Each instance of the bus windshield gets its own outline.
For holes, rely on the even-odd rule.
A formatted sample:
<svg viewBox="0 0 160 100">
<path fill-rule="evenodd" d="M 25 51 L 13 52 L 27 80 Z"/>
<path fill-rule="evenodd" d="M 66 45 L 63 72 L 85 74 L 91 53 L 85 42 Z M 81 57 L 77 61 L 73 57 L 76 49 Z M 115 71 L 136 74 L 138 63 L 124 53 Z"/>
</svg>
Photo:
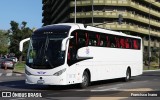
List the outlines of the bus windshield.
<svg viewBox="0 0 160 100">
<path fill-rule="evenodd" d="M 65 58 L 65 51 L 61 51 L 62 40 L 66 38 L 71 27 L 70 26 L 60 25 L 55 25 L 53 26 L 43 27 L 35 31 L 32 36 L 30 40 L 30 45 L 28 49 L 26 65 L 34 69 L 52 69 L 59 66 L 64 64 Z"/>
<path fill-rule="evenodd" d="M 33 36 L 30 42 L 30 46 L 28 50 L 27 61 L 28 62 L 26 62 L 29 67 L 36 69 L 51 69 L 59 66 L 63 64 L 64 64 L 65 52 L 63 51 L 61 51 L 61 46 L 63 38 L 55 38 L 52 36 L 47 35 L 45 36 L 40 36 L 42 37 L 38 36 L 40 37 Z"/>
</svg>

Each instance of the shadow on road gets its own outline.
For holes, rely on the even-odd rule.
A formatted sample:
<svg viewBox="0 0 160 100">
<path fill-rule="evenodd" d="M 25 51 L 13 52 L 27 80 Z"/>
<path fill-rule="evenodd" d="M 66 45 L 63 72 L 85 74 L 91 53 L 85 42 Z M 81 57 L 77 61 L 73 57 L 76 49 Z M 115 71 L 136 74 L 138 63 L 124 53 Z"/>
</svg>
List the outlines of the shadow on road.
<svg viewBox="0 0 160 100">
<path fill-rule="evenodd" d="M 25 84 L 25 81 L 23 80 L 18 80 L 16 81 L 11 81 L 5 82 L 1 82 L 0 85 L 1 86 L 8 88 L 9 88 L 9 91 L 21 91 L 25 92 L 24 91 L 28 92 L 32 91 L 32 92 L 34 91 L 40 93 L 38 92 L 42 93 L 44 98 L 47 97 L 88 97 L 93 96 L 97 97 L 95 96 L 103 97 L 105 95 L 111 96 L 116 95 L 122 92 L 118 91 L 107 91 L 97 92 L 93 92 L 88 90 L 84 91 L 75 91 L 73 90 L 78 89 L 77 85 L 60 86 L 51 86 L 35 85 L 31 85 Z M 106 81 L 108 83 L 105 83 L 105 81 L 98 82 L 94 82 L 91 86 L 91 87 L 97 85 L 112 83 L 112 82 L 115 83 L 120 81 L 116 80 L 118 81 L 114 80 L 110 80 Z"/>
<path fill-rule="evenodd" d="M 12 81 L 0 82 L 0 86 L 9 87 L 7 88 L 12 88 L 20 90 L 24 91 L 22 90 L 69 90 L 76 89 L 80 89 L 79 86 L 79 84 L 73 85 L 60 86 L 56 85 L 40 85 L 32 84 L 34 85 L 30 84 L 25 84 L 25 80 L 15 80 L 17 81 Z M 111 85 L 119 83 L 122 83 L 122 79 L 114 79 L 110 80 L 105 80 L 101 81 L 93 82 L 91 84 L 87 89 L 93 88 L 94 87 L 101 86 L 106 85 L 104 86 L 109 85 Z M 132 81 L 132 80 L 133 79 L 129 80 Z"/>
</svg>

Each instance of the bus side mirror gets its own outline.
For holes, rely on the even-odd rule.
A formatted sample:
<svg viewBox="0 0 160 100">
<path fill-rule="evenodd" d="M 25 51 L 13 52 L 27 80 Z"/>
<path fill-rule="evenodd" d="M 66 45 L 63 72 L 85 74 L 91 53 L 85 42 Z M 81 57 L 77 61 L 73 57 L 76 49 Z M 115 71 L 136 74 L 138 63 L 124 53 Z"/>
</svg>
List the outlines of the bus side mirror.
<svg viewBox="0 0 160 100">
<path fill-rule="evenodd" d="M 82 47 L 84 48 L 80 48 L 77 52 L 77 59 L 93 59 L 93 57 L 90 51 L 89 47 Z"/>
<path fill-rule="evenodd" d="M 61 51 L 65 51 L 66 50 L 67 42 L 68 40 L 74 38 L 74 36 L 69 36 L 71 37 L 68 37 L 62 40 Z"/>
<path fill-rule="evenodd" d="M 23 44 L 28 41 L 30 40 L 30 38 L 26 38 L 26 39 L 21 40 L 19 44 L 19 49 L 22 53 L 23 49 Z"/>
</svg>

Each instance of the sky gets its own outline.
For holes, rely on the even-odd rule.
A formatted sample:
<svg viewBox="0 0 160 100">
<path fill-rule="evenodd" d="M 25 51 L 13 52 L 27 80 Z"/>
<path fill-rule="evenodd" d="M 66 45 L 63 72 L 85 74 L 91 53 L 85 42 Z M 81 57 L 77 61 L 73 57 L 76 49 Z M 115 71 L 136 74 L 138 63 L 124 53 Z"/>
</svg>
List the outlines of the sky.
<svg viewBox="0 0 160 100">
<path fill-rule="evenodd" d="M 27 27 L 30 27 L 32 29 L 33 27 L 36 28 L 36 29 L 41 27 L 42 25 L 42 0 L 0 0 L 0 30 L 7 30 L 11 28 L 10 23 L 12 20 L 18 22 L 20 25 L 22 21 L 26 21 L 27 23 Z"/>
</svg>

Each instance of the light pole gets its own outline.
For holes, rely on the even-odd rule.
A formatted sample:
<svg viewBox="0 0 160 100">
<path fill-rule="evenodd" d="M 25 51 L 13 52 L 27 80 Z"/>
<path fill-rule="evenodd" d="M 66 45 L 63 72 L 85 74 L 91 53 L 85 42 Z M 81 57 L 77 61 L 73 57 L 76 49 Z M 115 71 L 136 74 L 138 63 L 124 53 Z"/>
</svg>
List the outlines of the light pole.
<svg viewBox="0 0 160 100">
<path fill-rule="evenodd" d="M 76 24 L 76 0 L 75 1 L 75 20 L 74 20 Z"/>
<path fill-rule="evenodd" d="M 151 49 L 150 44 L 151 40 L 150 37 L 151 33 L 150 35 L 150 15 L 151 3 L 149 5 L 149 35 L 148 48 L 149 57 L 148 60 L 148 69 L 150 69 L 150 65 L 151 55 L 151 50 L 150 47 Z"/>
</svg>

